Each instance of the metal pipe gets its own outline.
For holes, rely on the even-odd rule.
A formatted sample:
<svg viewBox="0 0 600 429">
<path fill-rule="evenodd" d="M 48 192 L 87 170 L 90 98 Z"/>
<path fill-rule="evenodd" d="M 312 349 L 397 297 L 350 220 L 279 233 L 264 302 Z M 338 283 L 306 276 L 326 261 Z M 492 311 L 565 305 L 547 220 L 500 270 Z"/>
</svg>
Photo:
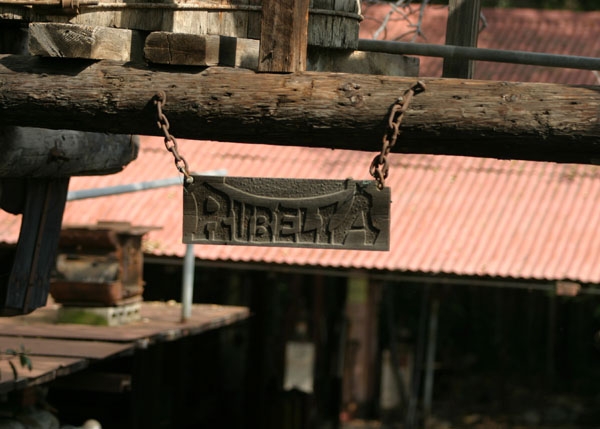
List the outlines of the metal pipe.
<svg viewBox="0 0 600 429">
<path fill-rule="evenodd" d="M 88 189 L 84 190 L 69 191 L 67 195 L 67 201 L 71 201 L 106 196 L 116 195 L 126 193 L 179 185 L 183 185 L 183 180 L 182 176 L 178 176 L 170 178 L 151 181 L 134 183 L 101 188 Z M 227 174 L 227 170 L 221 169 L 193 174 L 208 176 L 223 176 Z"/>
<path fill-rule="evenodd" d="M 472 60 L 555 67 L 589 70 L 600 70 L 600 58 L 553 54 L 519 51 L 465 47 L 450 45 L 443 45 L 416 43 L 363 39 L 359 39 L 358 50 L 362 51 L 379 52 L 393 54 L 400 54 Z"/>
<path fill-rule="evenodd" d="M 193 295 L 193 290 L 195 267 L 195 263 L 194 244 L 187 244 L 186 248 L 186 252 L 184 257 L 183 274 L 181 298 L 182 308 L 182 314 L 181 321 L 186 322 L 191 316 L 191 311 Z"/>
</svg>

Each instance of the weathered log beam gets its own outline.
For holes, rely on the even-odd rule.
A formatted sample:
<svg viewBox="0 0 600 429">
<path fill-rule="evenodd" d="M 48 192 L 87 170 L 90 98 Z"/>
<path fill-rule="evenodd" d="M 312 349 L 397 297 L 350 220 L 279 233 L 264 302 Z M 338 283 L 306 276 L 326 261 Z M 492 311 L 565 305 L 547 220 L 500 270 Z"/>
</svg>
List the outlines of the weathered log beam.
<svg viewBox="0 0 600 429">
<path fill-rule="evenodd" d="M 259 74 L 247 70 L 210 68 L 203 71 L 174 68 L 153 69 L 145 66 L 106 61 L 51 60 L 19 56 L 0 56 L 0 125 L 21 125 L 119 133 L 158 134 L 152 98 L 157 91 L 164 90 L 168 97 L 165 111 L 171 122 L 171 130 L 177 137 L 226 141 L 308 146 L 378 151 L 389 106 L 416 78 L 327 73 Z M 395 148 L 400 152 L 464 155 L 565 162 L 600 163 L 600 87 L 550 84 L 496 82 L 432 78 L 425 80 L 428 90 L 414 98 L 402 126 L 404 132 Z"/>
<path fill-rule="evenodd" d="M 34 128 L 12 127 L 0 127 L 0 178 L 41 178 L 112 174 L 120 171 L 138 156 L 139 137 L 129 135 L 112 135 L 100 133 L 87 133 L 79 131 L 61 130 L 51 130 Z"/>
</svg>

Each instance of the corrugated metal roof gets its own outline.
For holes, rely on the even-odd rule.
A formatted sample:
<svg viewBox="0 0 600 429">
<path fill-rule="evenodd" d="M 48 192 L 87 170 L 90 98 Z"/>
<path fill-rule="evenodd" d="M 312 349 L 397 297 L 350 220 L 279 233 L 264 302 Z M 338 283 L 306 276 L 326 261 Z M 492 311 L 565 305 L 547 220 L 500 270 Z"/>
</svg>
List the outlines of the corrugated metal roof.
<svg viewBox="0 0 600 429">
<path fill-rule="evenodd" d="M 596 57 L 600 56 L 600 12 L 582 12 L 528 9 L 483 8 L 483 12 L 488 26 L 479 34 L 478 47 L 485 48 L 515 50 Z M 599 84 L 591 71 L 494 63 L 490 62 L 476 62 L 474 78 L 485 80 L 559 83 L 582 84 Z M 421 43 L 444 44 L 448 8 L 436 6 L 427 6 L 422 28 L 425 38 L 419 37 L 416 41 Z M 363 5 L 363 14 L 366 18 L 361 24 L 361 38 L 372 38 L 389 9 L 387 5 Z M 380 33 L 379 38 L 389 40 L 395 39 L 411 30 L 405 21 L 398 19 L 400 15 L 395 14 L 387 25 L 386 30 Z M 441 77 L 443 59 L 438 58 L 421 57 L 420 76 Z M 399 40 L 411 41 L 413 35 L 409 35 Z M 417 10 L 419 5 L 412 5 L 413 10 Z M 416 13 L 410 17 L 416 21 Z"/>
<path fill-rule="evenodd" d="M 459 157 L 393 154 L 389 184 L 392 190 L 391 252 L 381 252 L 229 246 L 195 246 L 197 257 L 207 260 L 223 260 L 340 267 L 367 268 L 419 272 L 540 279 L 570 279 L 585 282 L 600 282 L 600 227 L 596 210 L 600 205 L 600 167 Z M 371 153 L 321 149 L 200 142 L 181 140 L 181 150 L 195 171 L 225 168 L 229 175 L 250 176 L 345 179 L 367 179 Z M 179 186 L 116 196 L 68 202 L 64 224 L 90 224 L 100 220 L 129 221 L 136 224 L 163 226 L 163 230 L 150 232 L 145 241 L 145 252 L 156 255 L 183 256 L 185 248 L 181 243 L 182 207 L 182 192 Z M 116 175 L 72 179 L 70 189 L 75 190 L 172 177 L 176 171 L 160 138 L 143 138 L 138 160 Z M 3 213 L 0 240 L 14 242 L 19 232 L 16 217 Z"/>
<path fill-rule="evenodd" d="M 600 167 L 458 157 L 393 154 L 389 185 L 393 188 L 391 252 L 369 252 L 334 250 L 221 246 L 195 246 L 196 256 L 206 260 L 249 261 L 284 264 L 385 269 L 385 270 L 534 279 L 569 279 L 584 282 L 600 283 L 600 219 L 595 210 L 600 204 Z M 199 142 L 180 140 L 181 149 L 194 171 L 226 168 L 229 175 L 303 178 L 368 179 L 368 166 L 373 154 L 338 150 Z M 598 56 L 598 13 L 542 12 L 527 10 L 485 10 L 488 26 L 480 40 L 490 40 L 488 46 Z M 182 205 L 181 189 L 175 187 L 67 203 L 64 224 L 92 224 L 100 220 L 129 221 L 135 224 L 162 226 L 163 230 L 150 232 L 144 243 L 146 253 L 182 257 L 185 249 L 181 243 Z M 177 172 L 160 138 L 143 138 L 139 158 L 118 175 L 72 178 L 70 190 L 84 189 L 172 177 Z M 521 66 L 490 64 L 489 69 L 478 67 L 478 76 L 493 79 L 574 83 L 594 83 L 590 72 L 557 70 L 521 74 Z M 443 34 L 434 31 L 445 28 L 445 11 L 434 8 L 428 12 L 425 30 L 430 42 L 443 42 Z M 18 236 L 19 218 L 0 211 L 0 241 L 15 242 Z M 423 59 L 424 75 L 439 75 L 440 64 Z M 534 31 L 547 33 L 555 38 L 548 44 L 536 36 L 524 37 Z M 365 20 L 365 32 L 370 21 Z"/>
</svg>

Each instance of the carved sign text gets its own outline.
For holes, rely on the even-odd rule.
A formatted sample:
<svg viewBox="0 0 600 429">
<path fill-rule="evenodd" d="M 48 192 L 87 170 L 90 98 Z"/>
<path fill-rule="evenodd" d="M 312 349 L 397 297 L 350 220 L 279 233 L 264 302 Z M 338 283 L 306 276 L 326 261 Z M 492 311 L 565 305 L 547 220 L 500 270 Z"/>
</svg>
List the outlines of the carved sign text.
<svg viewBox="0 0 600 429">
<path fill-rule="evenodd" d="M 375 181 L 250 178 L 206 176 L 194 176 L 194 182 L 184 190 L 184 206 L 183 243 L 331 248 L 336 249 L 389 250 L 390 189 L 377 190 Z"/>
</svg>

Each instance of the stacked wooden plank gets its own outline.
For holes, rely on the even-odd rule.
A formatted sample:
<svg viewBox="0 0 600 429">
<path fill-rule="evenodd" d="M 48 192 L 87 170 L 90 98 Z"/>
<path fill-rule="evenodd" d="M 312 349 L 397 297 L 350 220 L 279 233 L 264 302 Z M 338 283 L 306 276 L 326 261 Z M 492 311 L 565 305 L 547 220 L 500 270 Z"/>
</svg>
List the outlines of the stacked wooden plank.
<svg viewBox="0 0 600 429">
<path fill-rule="evenodd" d="M 100 59 L 180 65 L 240 67 L 258 70 L 259 44 L 261 25 L 262 0 L 232 0 L 224 1 L 206 0 L 190 2 L 178 1 L 171 3 L 142 1 L 133 3 L 110 0 L 103 2 L 81 0 L 77 9 L 64 11 L 56 8 L 15 6 L 0 3 L 0 19 L 16 19 L 29 23 L 29 50 L 31 54 L 50 57 Z M 309 48 L 306 69 L 316 71 L 329 71 L 411 76 L 418 74 L 418 63 L 416 59 L 377 53 L 354 52 L 358 44 L 358 28 L 361 18 L 359 0 L 312 0 L 310 4 L 307 39 Z"/>
<path fill-rule="evenodd" d="M 119 0 L 107 0 L 89 4 L 93 2 L 80 2 L 78 7 L 65 9 L 59 8 L 11 5 L 4 1 L 0 6 L 0 19 L 34 22 L 44 22 L 67 23 L 145 31 L 166 31 L 170 32 L 203 35 L 211 34 L 241 38 L 260 39 L 262 0 L 233 0 L 223 1 L 207 0 L 163 2 L 144 1 L 130 2 Z M 358 28 L 361 17 L 359 0 L 313 0 L 310 13 L 308 43 L 312 45 L 348 49 L 357 47 L 358 39 Z"/>
<path fill-rule="evenodd" d="M 13 390 L 44 383 L 81 370 L 98 361 L 132 353 L 138 348 L 144 348 L 153 343 L 175 340 L 233 324 L 249 317 L 249 309 L 242 307 L 207 305 L 194 305 L 191 318 L 182 324 L 180 320 L 181 306 L 154 302 L 141 304 L 143 321 L 120 327 L 65 324 L 55 324 L 58 307 L 48 307 L 40 309 L 31 315 L 11 318 L 0 318 L 0 350 L 20 350 L 22 346 L 27 352 L 32 362 L 32 369 L 22 368 L 15 362 L 19 375 L 14 379 L 8 360 L 0 360 L 0 394 Z"/>
</svg>

